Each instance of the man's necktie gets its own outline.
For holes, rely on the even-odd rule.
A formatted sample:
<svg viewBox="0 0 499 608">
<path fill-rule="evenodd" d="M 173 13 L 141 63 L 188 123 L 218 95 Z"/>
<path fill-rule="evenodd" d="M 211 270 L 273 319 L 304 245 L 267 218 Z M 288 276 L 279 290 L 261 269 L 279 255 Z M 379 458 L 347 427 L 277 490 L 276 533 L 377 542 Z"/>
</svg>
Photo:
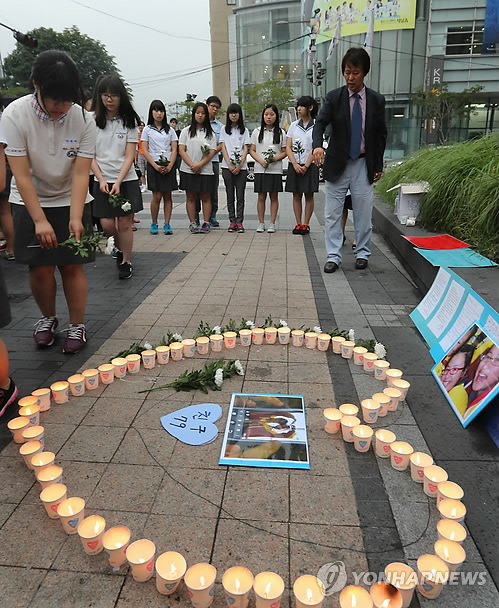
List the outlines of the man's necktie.
<svg viewBox="0 0 499 608">
<path fill-rule="evenodd" d="M 353 97 L 355 98 L 351 118 L 351 135 L 350 158 L 354 160 L 359 158 L 360 154 L 362 123 L 362 113 L 360 103 L 360 95 L 356 92 Z"/>
</svg>

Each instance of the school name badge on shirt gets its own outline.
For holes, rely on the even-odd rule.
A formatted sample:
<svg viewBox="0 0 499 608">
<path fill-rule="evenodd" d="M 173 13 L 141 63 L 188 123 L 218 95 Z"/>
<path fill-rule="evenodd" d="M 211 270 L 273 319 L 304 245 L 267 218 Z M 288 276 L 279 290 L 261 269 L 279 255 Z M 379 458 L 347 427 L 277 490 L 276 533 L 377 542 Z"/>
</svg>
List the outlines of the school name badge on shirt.
<svg viewBox="0 0 499 608">
<path fill-rule="evenodd" d="M 118 131 L 117 130 L 116 135 L 119 139 L 123 139 L 126 135 L 126 131 Z"/>
<path fill-rule="evenodd" d="M 66 155 L 70 158 L 75 158 L 79 149 L 79 140 L 77 139 L 65 139 L 64 141 L 63 150 L 66 151 Z"/>
</svg>

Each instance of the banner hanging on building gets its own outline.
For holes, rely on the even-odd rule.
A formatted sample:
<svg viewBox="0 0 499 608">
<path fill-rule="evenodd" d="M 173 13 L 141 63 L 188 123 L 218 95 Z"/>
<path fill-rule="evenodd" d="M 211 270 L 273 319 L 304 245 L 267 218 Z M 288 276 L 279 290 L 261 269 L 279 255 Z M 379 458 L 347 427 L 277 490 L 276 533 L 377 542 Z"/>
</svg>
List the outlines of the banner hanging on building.
<svg viewBox="0 0 499 608">
<path fill-rule="evenodd" d="M 341 2 L 329 0 L 314 0 L 313 9 L 321 11 L 317 14 L 317 44 L 323 43 L 331 40 L 336 30 L 338 22 L 341 18 L 341 37 L 343 38 L 357 34 L 364 34 L 368 31 L 371 14 L 374 11 L 374 31 L 380 31 L 404 29 L 411 29 L 415 28 L 416 6 L 416 0 L 385 0 L 376 2 L 369 0 L 353 0 L 349 2 Z"/>
</svg>

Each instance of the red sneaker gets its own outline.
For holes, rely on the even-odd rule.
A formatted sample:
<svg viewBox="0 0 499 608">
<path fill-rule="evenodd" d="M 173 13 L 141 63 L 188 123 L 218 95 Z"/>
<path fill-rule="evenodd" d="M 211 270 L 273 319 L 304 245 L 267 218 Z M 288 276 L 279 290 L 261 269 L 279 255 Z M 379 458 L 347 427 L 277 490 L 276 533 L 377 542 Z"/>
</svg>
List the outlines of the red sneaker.
<svg viewBox="0 0 499 608">
<path fill-rule="evenodd" d="M 67 330 L 67 334 L 65 342 L 63 348 L 64 353 L 74 354 L 80 352 L 86 344 L 86 330 L 84 324 L 70 324 Z"/>
<path fill-rule="evenodd" d="M 52 346 L 55 340 L 55 335 L 58 325 L 58 321 L 56 317 L 46 317 L 44 316 L 36 322 L 33 334 L 34 341 L 37 346 Z"/>
<path fill-rule="evenodd" d="M 298 223 L 292 231 L 293 234 L 297 235 L 301 235 L 302 233 L 302 225 Z"/>
</svg>

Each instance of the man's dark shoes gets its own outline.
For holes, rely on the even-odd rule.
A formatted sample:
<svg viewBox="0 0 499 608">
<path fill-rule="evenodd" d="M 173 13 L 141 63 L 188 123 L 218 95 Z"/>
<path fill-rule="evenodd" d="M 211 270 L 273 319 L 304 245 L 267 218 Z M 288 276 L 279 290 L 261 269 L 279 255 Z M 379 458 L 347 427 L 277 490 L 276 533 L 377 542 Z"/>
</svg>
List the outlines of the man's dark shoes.
<svg viewBox="0 0 499 608">
<path fill-rule="evenodd" d="M 355 264 L 355 268 L 361 270 L 366 269 L 368 265 L 368 260 L 366 259 L 360 258 L 358 259 L 357 259 Z"/>
<path fill-rule="evenodd" d="M 334 273 L 339 267 L 340 266 L 336 263 L 332 261 L 327 261 L 324 267 L 324 272 L 327 273 Z"/>
</svg>

